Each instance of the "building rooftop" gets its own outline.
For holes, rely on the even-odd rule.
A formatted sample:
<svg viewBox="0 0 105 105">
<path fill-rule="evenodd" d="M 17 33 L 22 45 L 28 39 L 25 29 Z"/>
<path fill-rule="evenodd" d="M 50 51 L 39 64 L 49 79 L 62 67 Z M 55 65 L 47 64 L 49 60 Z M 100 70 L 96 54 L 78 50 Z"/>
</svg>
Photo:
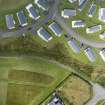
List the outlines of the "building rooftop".
<svg viewBox="0 0 105 105">
<path fill-rule="evenodd" d="M 103 61 L 105 62 L 105 49 L 102 49 L 99 53 Z"/>
<path fill-rule="evenodd" d="M 60 98 L 56 96 L 55 95 L 51 101 L 50 101 L 48 105 L 64 105 L 64 104 Z"/>
<path fill-rule="evenodd" d="M 51 40 L 52 38 L 52 37 L 48 31 L 42 27 L 37 31 L 37 33 L 39 36 L 40 37 L 47 42 Z"/>
<path fill-rule="evenodd" d="M 78 2 L 79 4 L 78 3 L 79 6 L 83 4 L 85 0 L 78 0 Z"/>
<path fill-rule="evenodd" d="M 28 9 L 29 15 L 29 16 L 35 20 L 39 19 L 40 17 L 37 10 L 36 10 L 32 4 L 28 4 L 30 5 L 26 6 L 27 11 Z"/>
<path fill-rule="evenodd" d="M 102 30 L 102 25 L 97 25 L 93 26 L 86 28 L 86 32 L 87 34 L 90 33 L 94 33 L 99 31 Z"/>
<path fill-rule="evenodd" d="M 86 26 L 84 22 L 85 21 L 79 20 L 75 20 L 77 21 L 72 21 L 72 28 L 76 28 L 85 27 Z"/>
<path fill-rule="evenodd" d="M 99 11 L 99 20 L 103 21 L 104 23 L 105 21 L 105 8 L 100 8 Z"/>
<path fill-rule="evenodd" d="M 27 24 L 27 20 L 26 16 L 25 16 L 23 11 L 19 11 L 17 14 L 18 19 L 21 26 L 26 26 Z"/>
<path fill-rule="evenodd" d="M 80 48 L 76 41 L 77 40 L 72 39 L 68 41 L 69 46 L 70 46 L 73 51 L 73 52 L 78 53 L 80 52 Z"/>
<path fill-rule="evenodd" d="M 49 9 L 49 5 L 48 0 L 34 0 L 35 4 L 37 4 L 39 8 L 43 9 L 44 10 L 48 10 Z"/>
<path fill-rule="evenodd" d="M 91 48 L 87 48 L 84 50 L 85 54 L 89 60 L 89 61 L 93 62 L 97 59 L 96 58 L 95 54 Z"/>
<path fill-rule="evenodd" d="M 76 10 L 68 9 L 64 9 L 61 13 L 62 17 L 67 18 L 74 16 L 76 16 Z"/>
<path fill-rule="evenodd" d="M 62 34 L 62 28 L 59 26 L 61 25 L 59 25 L 55 22 L 54 22 L 50 24 L 49 27 L 55 34 L 56 36 L 60 37 Z"/>
<path fill-rule="evenodd" d="M 14 15 L 7 15 L 5 16 L 6 20 L 6 24 L 8 29 L 14 29 L 15 27 L 15 22 L 13 16 Z"/>
<path fill-rule="evenodd" d="M 94 14 L 96 10 L 96 4 L 92 4 L 90 7 L 89 12 L 88 10 L 88 15 L 89 17 L 93 17 Z"/>
<path fill-rule="evenodd" d="M 105 31 L 99 35 L 100 39 L 105 39 Z"/>
<path fill-rule="evenodd" d="M 77 1 L 78 0 L 67 0 L 71 3 L 73 3 Z"/>
<path fill-rule="evenodd" d="M 78 10 L 81 11 L 82 11 L 85 6 L 86 5 L 88 0 L 79 0 L 79 5 Z"/>
</svg>

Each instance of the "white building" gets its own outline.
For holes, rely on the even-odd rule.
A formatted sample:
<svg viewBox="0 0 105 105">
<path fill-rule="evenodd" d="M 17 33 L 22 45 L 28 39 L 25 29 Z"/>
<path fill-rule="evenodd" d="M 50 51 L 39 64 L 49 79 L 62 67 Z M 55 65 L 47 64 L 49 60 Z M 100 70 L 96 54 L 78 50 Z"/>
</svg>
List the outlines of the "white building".
<svg viewBox="0 0 105 105">
<path fill-rule="evenodd" d="M 80 53 L 80 47 L 76 41 L 77 40 L 72 39 L 68 41 L 68 45 L 70 46 L 74 53 Z"/>
<path fill-rule="evenodd" d="M 90 8 L 88 12 L 88 16 L 90 17 L 94 17 L 93 16 L 96 10 L 96 4 L 91 4 Z"/>
<path fill-rule="evenodd" d="M 64 105 L 64 104 L 60 98 L 56 96 L 46 105 Z"/>
<path fill-rule="evenodd" d="M 103 33 L 99 35 L 100 39 L 105 39 L 105 30 Z"/>
<path fill-rule="evenodd" d="M 70 17 L 76 16 L 76 10 L 68 9 L 64 9 L 63 11 L 62 9 L 61 16 L 68 19 Z"/>
<path fill-rule="evenodd" d="M 96 58 L 95 54 L 91 48 L 87 48 L 84 50 L 85 54 L 89 60 L 89 61 L 93 62 L 97 59 Z"/>
<path fill-rule="evenodd" d="M 84 8 L 86 5 L 88 1 L 89 0 L 79 0 L 79 5 L 78 10 L 81 12 Z"/>
<path fill-rule="evenodd" d="M 84 22 L 85 21 L 79 20 L 75 20 L 77 21 L 72 21 L 72 28 L 82 28 L 86 26 Z"/>
<path fill-rule="evenodd" d="M 99 54 L 104 62 L 105 62 L 105 49 L 104 49 L 100 51 Z"/>
<path fill-rule="evenodd" d="M 48 26 L 55 35 L 59 37 L 62 35 L 62 28 L 59 26 L 61 25 L 59 25 L 55 22 L 52 23 Z"/>
<path fill-rule="evenodd" d="M 10 29 L 14 29 L 15 27 L 15 21 L 12 14 L 8 15 L 5 16 L 7 28 Z"/>
<path fill-rule="evenodd" d="M 27 21 L 27 19 L 23 11 L 19 11 L 18 13 L 17 11 L 17 15 L 20 25 L 24 27 L 25 26 L 28 24 Z"/>
<path fill-rule="evenodd" d="M 40 17 L 37 10 L 36 10 L 32 4 L 30 4 L 26 6 L 26 8 L 28 12 L 30 17 L 35 20 L 38 20 Z"/>
<path fill-rule="evenodd" d="M 79 4 L 79 6 L 83 4 L 86 0 L 78 0 Z"/>
<path fill-rule="evenodd" d="M 103 21 L 104 23 L 105 21 L 105 8 L 100 8 L 99 11 L 99 20 Z"/>
<path fill-rule="evenodd" d="M 43 40 L 47 42 L 53 39 L 52 38 L 52 37 L 48 31 L 42 27 L 38 30 L 37 29 L 37 33 L 39 37 L 43 39 Z"/>
<path fill-rule="evenodd" d="M 101 30 L 102 30 L 102 25 L 97 25 L 93 26 L 86 28 L 86 33 L 88 34 L 91 33 L 89 34 L 97 32 Z"/>
</svg>

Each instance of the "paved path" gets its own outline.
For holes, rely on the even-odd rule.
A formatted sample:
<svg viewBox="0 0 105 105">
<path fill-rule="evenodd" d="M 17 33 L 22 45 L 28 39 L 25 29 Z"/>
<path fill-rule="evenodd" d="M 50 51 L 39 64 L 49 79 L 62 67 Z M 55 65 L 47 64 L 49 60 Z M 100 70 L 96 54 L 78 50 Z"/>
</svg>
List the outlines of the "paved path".
<svg viewBox="0 0 105 105">
<path fill-rule="evenodd" d="M 105 88 L 104 88 L 97 84 L 93 84 L 93 96 L 91 100 L 86 104 L 84 105 L 96 105 L 96 103 L 100 100 L 105 99 Z"/>
</svg>

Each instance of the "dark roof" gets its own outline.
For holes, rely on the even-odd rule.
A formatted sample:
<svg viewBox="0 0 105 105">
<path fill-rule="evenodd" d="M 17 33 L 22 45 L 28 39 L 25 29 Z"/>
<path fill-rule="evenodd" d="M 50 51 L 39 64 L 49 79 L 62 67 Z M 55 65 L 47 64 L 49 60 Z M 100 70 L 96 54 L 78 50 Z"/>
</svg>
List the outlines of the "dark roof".
<svg viewBox="0 0 105 105">
<path fill-rule="evenodd" d="M 27 24 L 27 20 L 26 16 L 25 16 L 23 11 L 19 11 L 17 14 L 17 15 L 19 19 L 20 25 L 25 26 L 23 25 Z"/>
<path fill-rule="evenodd" d="M 101 14 L 100 18 L 101 16 L 101 20 L 105 20 L 105 8 L 101 8 L 103 9 L 100 9 L 102 14 Z"/>
<path fill-rule="evenodd" d="M 62 33 L 62 29 L 61 28 L 57 23 L 53 22 L 50 26 L 51 26 L 53 32 L 58 36 L 60 36 Z"/>
<path fill-rule="evenodd" d="M 80 4 L 82 5 L 79 5 L 78 10 L 81 11 L 82 11 L 85 6 L 86 5 L 88 0 L 82 0 L 84 1 Z"/>
<path fill-rule="evenodd" d="M 78 26 L 85 25 L 85 23 L 81 20 L 82 21 L 75 21 L 74 25 L 78 25 L 76 26 L 80 25 Z"/>
<path fill-rule="evenodd" d="M 46 39 L 44 40 L 48 40 L 52 37 L 46 29 L 42 28 L 40 28 L 39 31 L 40 35 L 41 35 Z"/>
<path fill-rule="evenodd" d="M 88 12 L 89 17 L 90 16 L 94 16 L 93 15 L 96 10 L 96 5 L 94 4 L 92 4 Z"/>
<path fill-rule="evenodd" d="M 93 62 L 93 60 L 94 62 L 96 58 L 95 54 L 91 48 L 87 48 L 86 50 L 85 48 L 85 53 L 86 53 L 89 60 Z"/>
<path fill-rule="evenodd" d="M 31 14 L 35 19 L 39 16 L 38 13 L 33 6 L 29 8 L 29 10 Z"/>
<path fill-rule="evenodd" d="M 80 48 L 76 41 L 77 40 L 72 39 L 68 41 L 69 47 L 70 45 L 72 49 L 75 53 L 79 53 L 80 52 Z"/>
<path fill-rule="evenodd" d="M 14 18 L 13 20 L 13 15 L 6 15 L 6 22 L 8 29 L 13 29 L 15 27 Z"/>
<path fill-rule="evenodd" d="M 71 16 L 75 16 L 76 14 L 76 10 L 66 9 L 64 9 L 63 13 L 64 11 L 64 15 Z"/>
<path fill-rule="evenodd" d="M 38 4 L 39 4 L 47 10 L 49 7 L 48 0 L 38 0 Z"/>
<path fill-rule="evenodd" d="M 54 97 L 48 105 L 64 105 L 62 101 L 57 97 Z"/>
</svg>

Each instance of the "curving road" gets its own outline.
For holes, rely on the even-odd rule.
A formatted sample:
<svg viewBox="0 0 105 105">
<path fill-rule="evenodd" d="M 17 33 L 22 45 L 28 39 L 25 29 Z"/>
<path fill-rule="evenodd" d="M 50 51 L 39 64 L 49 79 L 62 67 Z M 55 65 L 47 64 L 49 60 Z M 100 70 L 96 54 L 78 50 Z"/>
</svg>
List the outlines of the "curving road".
<svg viewBox="0 0 105 105">
<path fill-rule="evenodd" d="M 67 25 L 65 21 L 62 17 L 57 14 L 55 16 L 55 20 L 60 24 L 67 33 L 68 35 L 72 36 L 77 40 L 82 43 L 88 46 L 90 46 L 96 48 L 105 48 L 105 43 L 103 42 L 96 42 L 92 40 L 88 39 L 87 39 L 83 37 L 79 34 L 77 33 Z"/>
<path fill-rule="evenodd" d="M 58 11 L 58 6 L 60 2 L 60 0 L 55 0 L 55 1 L 51 7 L 50 8 L 48 15 L 47 14 L 46 19 L 42 20 L 39 19 L 39 20 L 31 25 L 20 29 L 14 32 L 15 31 L 11 32 L 4 32 L 0 31 L 0 37 L 2 38 L 7 37 L 18 36 L 23 34 L 24 33 L 28 32 L 29 30 L 27 29 L 31 27 L 33 30 L 34 31 L 36 31 L 38 25 L 39 26 L 40 25 L 41 26 L 46 23 L 51 19 L 54 18 L 63 28 L 68 34 L 68 35 L 72 36 L 72 34 L 74 38 L 75 36 L 75 39 L 84 44 L 88 46 L 90 46 L 96 48 L 105 48 L 105 43 L 103 42 L 98 42 L 88 39 L 87 39 L 83 37 L 79 34 L 77 33 L 67 25 L 64 19 L 59 15 L 57 9 Z"/>
</svg>

